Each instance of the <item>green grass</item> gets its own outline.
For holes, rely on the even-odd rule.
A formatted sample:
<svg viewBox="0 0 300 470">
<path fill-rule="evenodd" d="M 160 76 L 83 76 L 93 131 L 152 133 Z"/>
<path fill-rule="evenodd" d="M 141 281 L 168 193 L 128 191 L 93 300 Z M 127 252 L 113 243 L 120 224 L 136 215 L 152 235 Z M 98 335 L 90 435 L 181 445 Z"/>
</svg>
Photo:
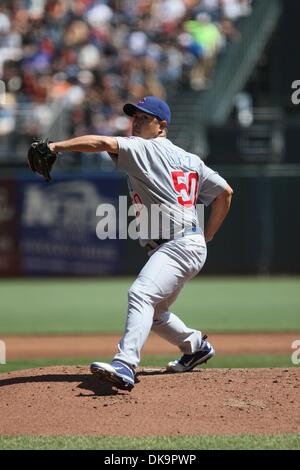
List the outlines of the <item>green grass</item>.
<svg viewBox="0 0 300 470">
<path fill-rule="evenodd" d="M 123 450 L 127 449 L 134 450 L 200 450 L 219 450 L 223 449 L 228 450 L 280 450 L 296 450 L 300 448 L 300 434 L 286 434 L 288 435 L 264 436 L 243 435 L 239 436 L 186 436 L 170 437 L 164 436 L 141 438 L 111 437 L 58 436 L 53 437 L 47 436 L 20 436 L 12 437 L 0 436 L 0 450 L 6 449 L 15 450 L 49 450 L 53 449 L 66 450 L 95 450 L 99 449 L 106 450 Z"/>
<path fill-rule="evenodd" d="M 86 279 L 4 280 L 0 281 L 0 297 L 1 301 L 0 326 L 0 334 L 25 334 L 121 332 L 125 323 L 127 304 L 127 291 L 134 278 L 110 279 Z M 185 321 L 193 327 L 212 332 L 262 331 L 300 331 L 300 315 L 299 277 L 205 277 L 200 275 L 197 279 L 188 282 L 172 309 Z"/>
<path fill-rule="evenodd" d="M 290 356 L 286 355 L 239 355 L 237 356 L 227 355 L 225 356 L 217 356 L 206 366 L 202 366 L 202 368 L 258 368 L 281 367 L 295 367 L 291 362 Z M 26 360 L 10 361 L 5 365 L 0 365 L 0 374 L 13 371 L 58 365 L 82 365 L 89 366 L 89 364 L 95 360 L 95 356 L 94 358 L 76 358 L 54 359 Z M 165 367 L 169 361 L 174 359 L 174 356 L 144 356 L 144 357 L 140 366 Z M 97 357 L 96 359 L 100 361 L 107 362 L 111 362 L 111 357 Z"/>
</svg>

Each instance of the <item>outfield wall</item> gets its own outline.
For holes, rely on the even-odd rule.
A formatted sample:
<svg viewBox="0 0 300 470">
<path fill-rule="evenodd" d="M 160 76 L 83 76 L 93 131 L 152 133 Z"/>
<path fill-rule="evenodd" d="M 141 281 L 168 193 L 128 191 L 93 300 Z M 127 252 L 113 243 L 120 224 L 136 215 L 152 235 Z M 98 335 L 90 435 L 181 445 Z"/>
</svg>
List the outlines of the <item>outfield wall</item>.
<svg viewBox="0 0 300 470">
<path fill-rule="evenodd" d="M 119 195 L 127 195 L 126 177 L 121 173 L 115 172 L 63 175 L 56 174 L 52 184 L 45 183 L 40 179 L 25 172 L 13 177 L 1 177 L 0 182 L 0 276 L 91 276 L 132 274 L 138 271 L 147 259 L 147 255 L 135 240 L 99 240 L 96 235 L 97 216 L 95 211 L 100 203 L 117 204 Z M 235 190 L 231 211 L 220 232 L 208 246 L 208 257 L 204 272 L 209 274 L 260 273 L 300 273 L 300 252 L 299 241 L 300 227 L 298 201 L 300 182 L 300 172 L 297 168 L 253 167 L 242 168 L 230 167 L 218 169 Z"/>
</svg>

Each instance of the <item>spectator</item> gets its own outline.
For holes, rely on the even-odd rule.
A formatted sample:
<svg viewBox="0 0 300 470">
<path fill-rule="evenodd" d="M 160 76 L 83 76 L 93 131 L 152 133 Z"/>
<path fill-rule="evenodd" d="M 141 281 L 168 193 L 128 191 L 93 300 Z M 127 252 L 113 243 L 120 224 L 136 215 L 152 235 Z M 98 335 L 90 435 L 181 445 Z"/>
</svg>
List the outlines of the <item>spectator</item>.
<svg viewBox="0 0 300 470">
<path fill-rule="evenodd" d="M 190 50 L 196 52 L 197 60 L 191 72 L 191 85 L 195 90 L 200 90 L 206 87 L 207 79 L 210 78 L 213 66 L 217 55 L 221 47 L 221 33 L 218 27 L 211 21 L 211 17 L 206 13 L 199 13 L 194 20 L 190 20 L 185 23 L 185 30 L 191 35 L 192 39 Z"/>
<path fill-rule="evenodd" d="M 14 123 L 24 123 L 23 131 L 30 140 L 33 131 L 40 135 L 57 116 L 52 112 L 57 102 L 70 110 L 72 134 L 100 132 L 104 134 L 127 133 L 128 121 L 119 118 L 119 103 L 125 100 L 135 100 L 147 94 L 165 98 L 166 89 L 181 82 L 197 90 L 204 88 L 209 82 L 218 54 L 226 42 L 238 39 L 239 35 L 235 25 L 239 18 L 250 13 L 251 0 L 23 0 L 2 0 L 0 7 L 0 79 L 4 81 L 10 97 L 10 115 L 15 117 L 7 118 L 8 109 L 0 113 L 1 134 L 10 133 Z M 18 119 L 19 114 L 26 113 L 30 116 L 37 116 L 32 126 L 26 120 Z"/>
</svg>

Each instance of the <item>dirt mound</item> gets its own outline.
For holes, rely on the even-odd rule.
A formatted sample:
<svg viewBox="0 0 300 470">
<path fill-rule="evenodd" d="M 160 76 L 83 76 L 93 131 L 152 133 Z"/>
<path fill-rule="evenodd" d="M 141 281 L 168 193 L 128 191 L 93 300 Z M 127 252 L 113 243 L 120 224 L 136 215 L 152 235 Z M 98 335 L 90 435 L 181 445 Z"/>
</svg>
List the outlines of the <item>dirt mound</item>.
<svg viewBox="0 0 300 470">
<path fill-rule="evenodd" d="M 300 424 L 300 410 L 298 404 L 300 381 L 299 369 L 199 369 L 190 373 L 180 374 L 167 374 L 160 370 L 140 370 L 139 381 L 131 393 L 119 391 L 90 374 L 87 367 L 70 367 L 64 366 L 22 371 L 0 375 L 0 435 L 101 435 L 122 436 L 226 434 L 274 434 L 299 432 Z"/>
</svg>

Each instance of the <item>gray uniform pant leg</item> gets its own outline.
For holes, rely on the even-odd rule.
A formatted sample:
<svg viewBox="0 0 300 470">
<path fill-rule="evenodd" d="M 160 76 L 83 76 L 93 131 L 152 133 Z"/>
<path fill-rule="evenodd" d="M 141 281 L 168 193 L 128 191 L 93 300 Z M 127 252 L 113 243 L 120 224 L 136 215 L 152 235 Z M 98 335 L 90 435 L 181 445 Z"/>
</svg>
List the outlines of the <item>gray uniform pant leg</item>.
<svg viewBox="0 0 300 470">
<path fill-rule="evenodd" d="M 180 318 L 173 313 L 169 311 L 169 307 L 174 303 L 181 289 L 180 287 L 171 297 L 157 305 L 154 315 L 152 330 L 162 338 L 175 345 L 185 354 L 191 354 L 200 349 L 202 336 L 201 331 L 189 328 L 185 324 Z"/>
<path fill-rule="evenodd" d="M 159 334 L 169 341 L 176 345 L 183 351 L 188 353 L 199 348 L 201 343 L 201 336 L 198 331 L 187 328 L 181 320 L 173 314 L 165 310 L 165 306 L 175 300 L 186 280 L 191 279 L 200 271 L 204 264 L 206 257 L 206 247 L 200 244 L 197 235 L 186 237 L 177 240 L 173 240 L 161 246 L 150 258 L 131 287 L 128 294 L 128 311 L 125 332 L 118 345 L 118 352 L 114 358 L 135 366 L 139 364 L 141 350 L 152 328 Z"/>
</svg>

